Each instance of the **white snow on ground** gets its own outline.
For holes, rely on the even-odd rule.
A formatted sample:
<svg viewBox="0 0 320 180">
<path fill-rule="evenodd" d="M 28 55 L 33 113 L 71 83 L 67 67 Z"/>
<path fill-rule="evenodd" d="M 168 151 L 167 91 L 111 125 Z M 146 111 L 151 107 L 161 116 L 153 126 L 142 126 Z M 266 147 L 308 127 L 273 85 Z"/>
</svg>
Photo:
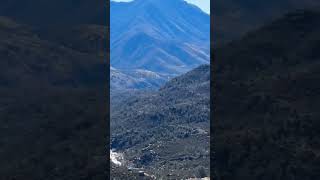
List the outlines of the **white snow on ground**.
<svg viewBox="0 0 320 180">
<path fill-rule="evenodd" d="M 112 150 L 110 150 L 110 158 L 111 162 L 115 164 L 116 165 L 121 166 L 123 161 L 123 155 L 120 153 L 115 152 Z"/>
</svg>

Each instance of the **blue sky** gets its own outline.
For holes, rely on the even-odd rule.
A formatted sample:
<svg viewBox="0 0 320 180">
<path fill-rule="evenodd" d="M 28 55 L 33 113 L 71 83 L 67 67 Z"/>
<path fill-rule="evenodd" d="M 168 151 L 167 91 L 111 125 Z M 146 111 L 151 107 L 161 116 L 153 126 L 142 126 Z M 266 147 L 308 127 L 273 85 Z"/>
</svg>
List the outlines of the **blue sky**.
<svg viewBox="0 0 320 180">
<path fill-rule="evenodd" d="M 209 14 L 210 14 L 210 0 L 185 0 L 188 2 L 196 5 L 202 9 L 204 11 Z"/>
<path fill-rule="evenodd" d="M 199 7 L 204 11 L 209 14 L 210 12 L 210 0 L 184 0 L 186 1 L 193 4 L 197 5 Z M 119 1 L 128 2 L 133 0 L 111 0 L 114 1 Z"/>
</svg>

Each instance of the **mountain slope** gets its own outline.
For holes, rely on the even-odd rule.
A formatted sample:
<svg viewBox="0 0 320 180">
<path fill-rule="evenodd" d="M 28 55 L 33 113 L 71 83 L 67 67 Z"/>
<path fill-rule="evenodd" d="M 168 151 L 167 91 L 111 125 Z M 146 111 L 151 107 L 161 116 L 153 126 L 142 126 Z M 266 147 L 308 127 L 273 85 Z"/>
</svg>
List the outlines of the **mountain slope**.
<svg viewBox="0 0 320 180">
<path fill-rule="evenodd" d="M 128 163 L 136 167 L 144 169 L 147 172 L 158 177 L 183 178 L 189 178 L 194 176 L 198 176 L 198 170 L 204 168 L 207 175 L 209 170 L 209 86 L 210 74 L 208 65 L 203 65 L 183 75 L 171 80 L 162 87 L 159 91 L 146 93 L 127 98 L 125 104 L 112 104 L 117 107 L 111 110 L 111 146 L 119 151 L 123 152 Z"/>
<path fill-rule="evenodd" d="M 218 93 L 213 94 L 214 98 L 214 131 L 216 154 L 216 179 L 284 179 L 303 179 L 310 180 L 319 177 L 319 135 L 320 131 L 318 107 L 319 103 L 320 57 L 319 51 L 320 29 L 320 15 L 319 10 L 299 10 L 291 13 L 255 31 L 249 33 L 239 41 L 235 41 L 215 50 L 216 58 L 214 69 L 214 90 Z"/>
<path fill-rule="evenodd" d="M 166 1 L 154 0 L 138 0 L 128 3 L 123 3 L 111 2 L 111 42 L 111 62 L 112 66 L 120 70 L 125 70 L 142 69 L 152 71 L 156 73 L 169 74 L 177 75 L 192 69 L 201 64 L 209 63 L 209 45 L 210 23 L 209 16 L 201 11 L 200 9 L 181 0 Z"/>
<path fill-rule="evenodd" d="M 111 22 L 112 31 L 111 36 L 112 42 L 116 41 L 128 33 L 128 29 L 132 31 L 146 31 L 158 38 L 169 39 L 177 39 L 187 41 L 197 42 L 207 40 L 209 36 L 209 16 L 201 11 L 199 8 L 182 0 L 167 0 L 163 1 L 159 0 L 138 0 L 128 3 L 123 3 L 111 2 Z M 150 26 L 150 30 L 143 29 Z"/>
</svg>

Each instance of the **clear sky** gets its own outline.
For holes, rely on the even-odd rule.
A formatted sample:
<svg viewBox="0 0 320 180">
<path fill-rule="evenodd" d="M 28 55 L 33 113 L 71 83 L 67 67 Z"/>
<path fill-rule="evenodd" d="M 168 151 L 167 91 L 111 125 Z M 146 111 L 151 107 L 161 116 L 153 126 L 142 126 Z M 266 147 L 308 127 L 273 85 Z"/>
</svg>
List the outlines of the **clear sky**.
<svg viewBox="0 0 320 180">
<path fill-rule="evenodd" d="M 210 14 L 210 0 L 185 0 L 188 2 L 196 5 L 202 9 L 204 11 L 209 14 Z"/>
<path fill-rule="evenodd" d="M 193 4 L 197 5 L 199 7 L 205 12 L 209 14 L 210 14 L 210 0 L 184 0 L 186 1 Z M 133 0 L 111 0 L 113 1 L 117 1 L 128 2 Z"/>
</svg>

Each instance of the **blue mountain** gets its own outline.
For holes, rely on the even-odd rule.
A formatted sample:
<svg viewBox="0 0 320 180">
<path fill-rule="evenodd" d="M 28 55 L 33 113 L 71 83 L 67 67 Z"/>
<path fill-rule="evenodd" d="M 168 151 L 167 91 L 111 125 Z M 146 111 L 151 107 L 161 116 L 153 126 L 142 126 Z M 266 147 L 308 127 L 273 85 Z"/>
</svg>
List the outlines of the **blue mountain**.
<svg viewBox="0 0 320 180">
<path fill-rule="evenodd" d="M 117 69 L 125 71 L 139 69 L 147 70 L 162 75 L 176 76 L 192 69 L 200 65 L 209 63 L 210 57 L 209 58 L 210 26 L 210 18 L 208 14 L 204 13 L 201 9 L 182 0 L 135 0 L 131 2 L 111 2 L 110 34 L 111 56 L 111 66 Z"/>
</svg>

